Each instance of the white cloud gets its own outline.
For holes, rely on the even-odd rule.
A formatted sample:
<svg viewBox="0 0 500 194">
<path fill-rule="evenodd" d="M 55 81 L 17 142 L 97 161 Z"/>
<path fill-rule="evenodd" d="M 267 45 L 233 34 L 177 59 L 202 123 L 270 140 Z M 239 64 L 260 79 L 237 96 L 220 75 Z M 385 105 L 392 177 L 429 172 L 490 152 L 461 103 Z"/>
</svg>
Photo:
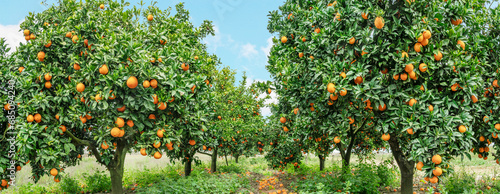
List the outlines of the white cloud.
<svg viewBox="0 0 500 194">
<path fill-rule="evenodd" d="M 14 25 L 0 25 L 0 29 L 1 35 L 0 33 L 0 38 L 5 38 L 6 42 L 11 50 L 8 52 L 10 53 L 14 52 L 21 42 L 25 43 L 26 41 L 23 35 L 23 31 L 20 31 L 19 25 L 20 24 L 24 21 L 20 21 L 19 24 Z"/>
<path fill-rule="evenodd" d="M 248 43 L 246 44 L 241 46 L 240 55 L 240 56 L 245 57 L 251 59 L 249 58 L 253 57 L 258 54 L 258 52 L 255 48 L 257 47 L 255 45 Z"/>
<path fill-rule="evenodd" d="M 234 43 L 234 41 L 231 37 L 231 35 L 225 34 L 220 32 L 220 30 L 218 26 L 214 24 L 214 36 L 208 36 L 202 41 L 207 45 L 209 52 L 215 53 L 218 47 L 222 47 L 230 45 Z"/>
<path fill-rule="evenodd" d="M 272 41 L 273 37 L 269 37 L 266 41 L 267 43 L 266 47 L 262 47 L 260 48 L 261 50 L 266 56 L 267 58 L 269 55 L 270 51 L 271 47 L 272 49 L 273 43 Z"/>
</svg>

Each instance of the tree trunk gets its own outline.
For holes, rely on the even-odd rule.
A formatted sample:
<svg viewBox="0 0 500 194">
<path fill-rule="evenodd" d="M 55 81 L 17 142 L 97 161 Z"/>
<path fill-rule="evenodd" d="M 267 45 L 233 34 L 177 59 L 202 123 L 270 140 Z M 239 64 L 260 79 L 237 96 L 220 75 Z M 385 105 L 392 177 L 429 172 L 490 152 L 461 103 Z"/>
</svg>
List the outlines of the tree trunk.
<svg viewBox="0 0 500 194">
<path fill-rule="evenodd" d="M 217 149 L 214 149 L 214 150 L 211 157 L 211 167 L 210 171 L 213 173 L 216 172 L 217 168 Z"/>
<path fill-rule="evenodd" d="M 413 178 L 415 161 L 409 161 L 400 148 L 398 140 L 395 138 L 390 138 L 389 142 L 391 150 L 392 153 L 399 167 L 401 174 L 401 193 L 404 194 L 412 194 L 413 192 Z M 391 134 L 392 137 L 396 137 L 396 135 Z"/>
<path fill-rule="evenodd" d="M 325 167 L 325 160 L 322 155 L 319 155 L 320 167 L 320 171 L 323 171 Z"/>
<path fill-rule="evenodd" d="M 124 167 L 125 157 L 127 153 L 128 149 L 128 145 L 126 145 L 126 142 L 120 141 L 117 142 L 117 147 L 113 158 L 109 165 L 107 167 L 110 173 L 111 182 L 112 184 L 112 188 L 111 193 L 114 194 L 122 194 L 123 192 L 123 184 L 122 180 L 123 180 Z"/>
<path fill-rule="evenodd" d="M 188 160 L 188 161 L 185 162 L 185 176 L 189 176 L 191 172 L 192 167 L 191 169 L 192 161 L 190 157 Z"/>
<path fill-rule="evenodd" d="M 235 162 L 238 163 L 239 156 L 236 156 L 235 158 Z"/>
<path fill-rule="evenodd" d="M 227 155 L 225 155 L 226 166 L 228 166 L 228 164 Z"/>
<path fill-rule="evenodd" d="M 342 174 L 349 173 L 350 173 L 350 161 L 352 150 L 352 148 L 354 140 L 352 137 L 348 146 L 344 151 L 343 148 L 342 143 L 339 143 L 339 151 L 341 155 L 342 161 Z"/>
</svg>

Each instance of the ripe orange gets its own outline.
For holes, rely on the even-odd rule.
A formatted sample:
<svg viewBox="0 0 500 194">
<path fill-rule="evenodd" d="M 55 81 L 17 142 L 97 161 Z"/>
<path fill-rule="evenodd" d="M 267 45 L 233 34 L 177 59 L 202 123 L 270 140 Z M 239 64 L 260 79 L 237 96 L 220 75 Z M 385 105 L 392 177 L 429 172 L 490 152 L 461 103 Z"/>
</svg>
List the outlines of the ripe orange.
<svg viewBox="0 0 500 194">
<path fill-rule="evenodd" d="M 82 68 L 78 65 L 80 64 L 75 63 L 73 67 L 75 70 L 79 70 Z"/>
<path fill-rule="evenodd" d="M 159 148 L 161 145 L 162 144 L 158 141 L 159 142 L 153 143 L 153 147 L 155 148 Z"/>
<path fill-rule="evenodd" d="M 85 85 L 81 83 L 78 83 L 77 86 L 77 91 L 79 92 L 83 92 L 85 89 Z"/>
<path fill-rule="evenodd" d="M 421 63 L 419 66 L 419 70 L 422 72 L 425 72 L 427 69 L 427 65 L 425 63 Z"/>
<path fill-rule="evenodd" d="M 435 167 L 435 169 L 433 171 L 433 175 L 438 176 L 440 176 L 442 173 L 442 169 L 439 167 Z"/>
<path fill-rule="evenodd" d="M 142 154 L 140 155 L 146 156 L 147 155 L 146 150 L 145 148 L 141 148 L 140 153 Z"/>
<path fill-rule="evenodd" d="M 375 27 L 378 29 L 382 29 L 384 26 L 384 19 L 382 17 L 378 16 L 378 18 L 377 16 L 375 20 L 374 24 L 375 22 Z"/>
<path fill-rule="evenodd" d="M 35 122 L 40 123 L 42 118 L 40 114 L 39 115 L 38 113 L 34 115 L 34 118 Z"/>
<path fill-rule="evenodd" d="M 349 40 L 349 44 L 351 44 L 351 45 L 355 43 L 355 38 L 353 37 Z"/>
<path fill-rule="evenodd" d="M 346 76 L 345 72 L 341 72 L 340 76 L 344 78 L 346 78 Z"/>
<path fill-rule="evenodd" d="M 123 119 L 119 117 L 118 117 L 115 122 L 117 125 L 117 126 L 121 128 L 122 127 L 125 125 L 124 119 Z"/>
<path fill-rule="evenodd" d="M 337 136 L 334 138 L 334 142 L 337 144 L 341 142 L 341 140 L 339 136 Z"/>
<path fill-rule="evenodd" d="M 485 137 L 484 136 L 480 136 L 479 140 L 480 142 L 484 142 L 485 141 Z"/>
<path fill-rule="evenodd" d="M 320 33 L 321 29 L 320 31 L 320 28 L 316 28 L 314 31 L 314 32 L 319 33 Z"/>
<path fill-rule="evenodd" d="M 431 183 L 433 183 L 433 184 L 438 182 L 439 180 L 437 176 L 435 176 L 429 179 L 430 184 Z"/>
<path fill-rule="evenodd" d="M 390 139 L 390 134 L 383 134 L 382 136 L 382 140 L 387 141 Z"/>
<path fill-rule="evenodd" d="M 148 119 L 155 120 L 156 118 L 154 114 L 150 114 L 148 117 Z"/>
<path fill-rule="evenodd" d="M 45 57 L 45 53 L 42 51 L 40 51 L 37 55 L 37 56 L 39 60 L 39 61 L 43 62 Z"/>
<path fill-rule="evenodd" d="M 287 42 L 287 40 L 288 40 L 286 36 L 282 36 L 281 39 L 281 41 L 283 44 Z"/>
<path fill-rule="evenodd" d="M 157 80 L 156 79 L 152 79 L 150 82 L 152 88 L 157 88 L 158 84 Z"/>
<path fill-rule="evenodd" d="M 133 127 L 134 125 L 134 124 L 133 120 L 128 120 L 126 124 L 130 127 Z"/>
<path fill-rule="evenodd" d="M 423 36 L 424 35 L 419 35 L 417 39 L 417 42 L 421 43 L 424 39 Z"/>
<path fill-rule="evenodd" d="M 78 36 L 77 35 L 73 35 L 75 36 L 72 36 L 72 42 L 76 44 L 78 40 Z"/>
<path fill-rule="evenodd" d="M 286 118 L 285 117 L 281 117 L 280 120 L 281 123 L 285 123 L 286 122 Z"/>
<path fill-rule="evenodd" d="M 104 9 L 104 4 L 100 4 L 100 9 Z"/>
<path fill-rule="evenodd" d="M 110 132 L 112 137 L 119 137 L 120 135 L 120 129 L 116 127 L 112 128 Z"/>
<path fill-rule="evenodd" d="M 30 33 L 31 32 L 27 29 L 26 29 L 23 31 L 24 35 L 24 36 L 28 36 Z"/>
<path fill-rule="evenodd" d="M 422 44 L 420 43 L 416 43 L 414 46 L 414 50 L 417 52 L 421 52 L 422 46 Z"/>
<path fill-rule="evenodd" d="M 10 110 L 10 103 L 9 105 L 8 103 L 4 105 L 4 109 L 8 111 Z"/>
<path fill-rule="evenodd" d="M 156 159 L 160 159 L 162 156 L 162 154 L 158 152 L 155 152 L 154 157 Z"/>
<path fill-rule="evenodd" d="M 117 108 L 117 111 L 122 112 L 124 112 L 126 108 L 126 106 L 125 105 L 121 106 L 123 107 Z"/>
<path fill-rule="evenodd" d="M 134 76 L 130 76 L 127 81 L 127 86 L 132 89 L 137 87 L 138 83 L 138 81 L 136 77 Z"/>
<path fill-rule="evenodd" d="M 471 98 L 472 102 L 475 103 L 478 101 L 477 97 L 474 95 L 472 95 Z"/>
<path fill-rule="evenodd" d="M 408 73 L 412 72 L 414 68 L 413 64 L 407 64 L 405 67 L 405 71 Z"/>
<path fill-rule="evenodd" d="M 106 150 L 107 148 L 108 150 L 109 146 L 106 142 L 105 140 L 101 145 L 101 148 Z"/>
<path fill-rule="evenodd" d="M 409 102 L 409 105 L 412 106 L 417 103 L 417 100 L 413 99 L 412 98 Z"/>
<path fill-rule="evenodd" d="M 359 76 L 355 78 L 354 82 L 358 85 L 362 83 L 363 82 L 363 78 L 360 76 Z"/>
<path fill-rule="evenodd" d="M 401 79 L 401 80 L 406 81 L 408 77 L 409 76 L 405 73 L 403 73 L 400 75 Z"/>
<path fill-rule="evenodd" d="M 495 125 L 495 129 L 500 130 L 500 124 L 498 123 L 496 124 Z"/>
<path fill-rule="evenodd" d="M 50 81 L 46 81 L 48 82 L 45 82 L 45 88 L 49 89 L 49 88 L 53 87 L 52 86 Z"/>
<path fill-rule="evenodd" d="M 163 138 L 164 136 L 163 130 L 159 129 L 157 131 L 157 135 L 159 138 Z"/>
<path fill-rule="evenodd" d="M 423 37 L 426 39 L 430 39 L 432 34 L 431 33 L 429 30 L 427 30 L 423 32 Z"/>
<path fill-rule="evenodd" d="M 394 81 L 395 80 L 398 80 L 399 79 L 399 75 L 397 74 L 393 76 Z"/>
<path fill-rule="evenodd" d="M 18 67 L 19 73 L 23 73 L 21 72 L 26 68 L 23 67 L 19 67 L 19 69 Z"/>
<path fill-rule="evenodd" d="M 347 93 L 346 89 L 344 87 L 340 92 L 341 97 L 342 96 L 345 96 Z"/>
<path fill-rule="evenodd" d="M 152 103 L 157 104 L 158 102 L 158 97 L 155 93 L 153 96 L 153 100 L 154 102 Z"/>
<path fill-rule="evenodd" d="M 153 19 L 153 15 L 149 14 L 147 17 L 148 21 L 152 21 Z"/>
<path fill-rule="evenodd" d="M 284 132 L 288 132 L 289 130 L 285 125 L 283 128 Z"/>
<path fill-rule="evenodd" d="M 366 20 L 367 18 L 368 20 L 368 15 L 366 13 L 362 13 L 362 18 Z"/>
<path fill-rule="evenodd" d="M 327 91 L 330 93 L 334 93 L 335 91 L 335 87 L 333 83 L 329 83 L 327 86 Z"/>
<path fill-rule="evenodd" d="M 429 40 L 427 39 L 423 39 L 422 43 L 421 41 L 422 46 L 427 46 L 429 42 Z"/>
<path fill-rule="evenodd" d="M 189 70 L 189 65 L 187 65 L 184 63 L 182 63 L 181 68 L 185 71 Z"/>
<path fill-rule="evenodd" d="M 432 162 L 437 165 L 439 165 L 442 161 L 442 159 L 440 155 L 437 154 L 432 157 Z"/>
<path fill-rule="evenodd" d="M 428 108 L 431 113 L 434 109 L 432 105 L 429 105 Z"/>
<path fill-rule="evenodd" d="M 436 61 L 440 61 L 441 60 L 443 56 L 441 52 L 439 50 L 437 54 L 434 54 L 434 57 Z"/>
<path fill-rule="evenodd" d="M 57 176 L 58 172 L 58 170 L 54 168 L 50 170 L 50 174 L 53 176 Z"/>
<path fill-rule="evenodd" d="M 163 102 L 160 102 L 159 105 L 158 109 L 159 108 L 161 110 L 165 110 L 167 108 L 167 104 Z"/>
<path fill-rule="evenodd" d="M 385 111 L 387 108 L 386 104 L 382 104 L 384 105 L 379 105 L 378 107 L 379 111 Z"/>
<path fill-rule="evenodd" d="M 457 44 L 459 44 L 462 49 L 465 50 L 465 43 L 463 41 L 459 40 L 458 39 Z"/>
<path fill-rule="evenodd" d="M 148 80 L 144 80 L 143 85 L 144 88 L 149 88 L 150 86 L 150 82 Z"/>
<path fill-rule="evenodd" d="M 418 162 L 416 166 L 417 170 L 420 170 L 421 171 L 423 166 L 424 166 L 423 162 Z"/>
<path fill-rule="evenodd" d="M 108 68 L 106 64 L 102 65 L 99 69 L 99 73 L 103 75 L 104 75 L 108 74 Z"/>
<path fill-rule="evenodd" d="M 196 143 L 196 141 L 194 140 L 189 140 L 189 144 L 192 146 L 194 146 Z"/>
</svg>

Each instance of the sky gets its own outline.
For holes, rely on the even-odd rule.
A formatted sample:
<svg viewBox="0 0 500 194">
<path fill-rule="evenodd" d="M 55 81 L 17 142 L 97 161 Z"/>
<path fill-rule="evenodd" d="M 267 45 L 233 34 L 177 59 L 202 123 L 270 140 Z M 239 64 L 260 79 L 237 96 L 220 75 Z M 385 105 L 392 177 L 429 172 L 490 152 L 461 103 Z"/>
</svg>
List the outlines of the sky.
<svg viewBox="0 0 500 194">
<path fill-rule="evenodd" d="M 157 6 L 161 9 L 166 9 L 171 6 L 173 11 L 171 14 L 175 14 L 175 5 L 180 2 L 184 2 L 184 6 L 190 13 L 191 21 L 195 26 L 199 26 L 204 20 L 208 20 L 213 21 L 215 32 L 215 36 L 209 36 L 203 40 L 207 45 L 209 53 L 214 53 L 220 58 L 223 66 L 228 66 L 237 71 L 236 80 L 240 81 L 244 71 L 247 73 L 247 82 L 262 81 L 271 80 L 270 75 L 265 68 L 267 61 L 267 56 L 272 45 L 272 36 L 267 29 L 269 11 L 277 10 L 279 6 L 283 4 L 284 0 L 186 0 L 182 1 L 176 0 L 157 0 Z M 0 37 L 6 38 L 8 45 L 13 47 L 21 42 L 26 42 L 18 26 L 30 12 L 40 13 L 49 7 L 41 4 L 44 1 L 50 5 L 57 2 L 56 0 L 0 0 Z M 130 3 L 132 8 L 133 5 L 139 6 L 140 0 L 125 0 Z M 263 115 L 268 116 L 271 112 L 267 108 L 262 110 Z M 266 102 L 276 102 L 275 92 L 271 94 L 272 99 Z M 144 0 L 144 6 L 150 5 L 152 1 L 148 0 Z"/>
</svg>

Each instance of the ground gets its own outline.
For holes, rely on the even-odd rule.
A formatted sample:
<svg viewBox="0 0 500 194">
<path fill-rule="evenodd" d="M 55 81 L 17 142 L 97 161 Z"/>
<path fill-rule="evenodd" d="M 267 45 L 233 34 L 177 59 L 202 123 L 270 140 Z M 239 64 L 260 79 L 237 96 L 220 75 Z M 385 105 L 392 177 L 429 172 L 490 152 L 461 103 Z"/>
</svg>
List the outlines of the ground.
<svg viewBox="0 0 500 194">
<path fill-rule="evenodd" d="M 360 191 L 366 191 L 375 187 L 375 191 L 382 193 L 396 193 L 400 192 L 398 169 L 390 153 L 379 153 L 362 162 L 356 157 L 352 157 L 352 176 L 340 181 L 340 170 L 341 160 L 340 155 L 334 154 L 327 158 L 325 171 L 320 172 L 318 158 L 312 155 L 306 156 L 301 169 L 287 168 L 281 172 L 269 168 L 263 156 L 259 155 L 249 158 L 240 158 L 240 162 L 236 164 L 233 158 L 228 157 L 228 166 L 223 158 L 218 158 L 218 172 L 214 173 L 209 172 L 209 157 L 205 155 L 196 155 L 201 161 L 201 165 L 193 165 L 193 172 L 191 177 L 184 177 L 183 170 L 183 165 L 178 162 L 172 163 L 169 159 L 164 157 L 158 160 L 149 157 L 145 157 L 137 153 L 133 153 L 126 156 L 124 184 L 127 193 L 293 193 L 307 193 L 323 191 L 327 193 L 333 192 Z M 60 183 L 55 183 L 52 176 L 45 176 L 35 185 L 31 179 L 30 167 L 24 167 L 17 175 L 17 185 L 1 192 L 6 193 L 43 193 L 47 192 L 64 193 L 80 192 L 87 193 L 105 193 L 110 189 L 109 175 L 103 166 L 96 163 L 93 157 L 84 156 L 80 165 L 64 169 L 64 177 Z M 429 184 L 423 181 L 423 172 L 417 171 L 414 180 L 414 191 L 418 193 L 440 192 L 447 190 L 450 194 L 455 188 L 459 191 L 468 190 L 487 193 L 494 193 L 500 191 L 500 167 L 492 160 L 483 160 L 476 157 L 471 160 L 457 158 L 452 161 L 455 173 L 445 178 L 438 184 Z"/>
</svg>

